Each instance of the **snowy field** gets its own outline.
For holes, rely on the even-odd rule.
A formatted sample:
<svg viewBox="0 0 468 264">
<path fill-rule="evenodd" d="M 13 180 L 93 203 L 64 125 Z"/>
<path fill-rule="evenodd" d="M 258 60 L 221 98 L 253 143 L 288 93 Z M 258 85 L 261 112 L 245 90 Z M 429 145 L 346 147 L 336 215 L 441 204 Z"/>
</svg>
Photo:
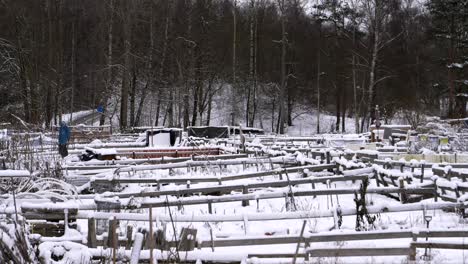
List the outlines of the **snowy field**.
<svg viewBox="0 0 468 264">
<path fill-rule="evenodd" d="M 466 199 L 468 195 L 468 153 L 454 149 L 445 152 L 424 150 L 411 154 L 408 146 L 375 145 L 364 135 L 340 135 L 326 134 L 305 136 L 300 133 L 290 137 L 268 136 L 247 137 L 244 147 L 238 136 L 225 139 L 184 138 L 178 147 L 146 147 L 140 135 L 115 135 L 91 142 L 71 145 L 68 158 L 59 158 L 53 146 L 28 145 L 12 136 L 4 158 L 6 170 L 0 171 L 2 196 L 1 203 L 2 262 L 65 263 L 463 263 L 467 261 L 465 240 L 468 235 L 465 216 Z M 79 157 L 85 150 L 95 153 L 95 158 L 83 162 Z"/>
</svg>

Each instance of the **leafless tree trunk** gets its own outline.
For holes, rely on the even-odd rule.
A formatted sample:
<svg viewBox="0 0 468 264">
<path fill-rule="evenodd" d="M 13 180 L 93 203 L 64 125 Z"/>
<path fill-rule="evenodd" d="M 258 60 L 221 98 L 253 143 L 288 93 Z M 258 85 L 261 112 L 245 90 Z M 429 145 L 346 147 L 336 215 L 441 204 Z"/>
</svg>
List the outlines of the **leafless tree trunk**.
<svg viewBox="0 0 468 264">
<path fill-rule="evenodd" d="M 246 123 L 248 127 L 249 126 L 253 127 L 255 119 L 257 96 L 256 98 L 257 90 L 256 61 L 256 26 L 256 5 L 255 0 L 250 0 L 250 21 L 249 25 L 250 29 L 250 37 L 249 41 L 250 49 L 249 72 L 249 79 L 247 99 Z"/>
<path fill-rule="evenodd" d="M 123 11 L 123 20 L 124 59 L 124 64 L 123 71 L 121 92 L 120 109 L 120 129 L 126 129 L 128 125 L 128 105 L 130 80 L 131 60 L 130 56 L 131 44 L 131 1 L 123 1 L 125 9 L 121 11 Z"/>
<path fill-rule="evenodd" d="M 286 33 L 286 29 L 285 0 L 278 0 L 278 4 L 281 14 L 280 13 L 281 19 L 281 29 L 282 33 L 281 44 L 281 81 L 280 92 L 279 101 L 280 99 L 279 106 L 279 115 L 277 131 L 280 135 L 285 133 L 285 121 L 287 113 L 286 112 L 287 110 L 285 106 L 286 96 L 286 49 L 287 42 Z"/>
<path fill-rule="evenodd" d="M 194 46 L 195 44 L 189 46 L 188 53 L 188 60 L 189 60 L 187 73 L 185 79 L 185 86 L 182 103 L 183 107 L 183 127 L 186 128 L 189 126 L 190 122 L 189 110 L 190 106 L 189 99 L 190 88 L 193 82 L 194 59 Z M 187 35 L 188 39 L 191 39 L 192 35 L 193 10 L 191 1 L 189 1 L 188 4 L 189 13 Z"/>
<path fill-rule="evenodd" d="M 70 113 L 70 124 L 73 120 L 74 104 L 74 95 L 76 82 L 75 78 L 76 78 L 75 70 L 76 56 L 76 43 L 75 36 L 76 32 L 75 26 L 75 22 L 73 22 L 72 25 L 72 46 L 71 65 L 71 94 Z"/>
<path fill-rule="evenodd" d="M 130 95 L 130 126 L 135 126 L 135 105 L 137 82 L 137 73 L 135 61 L 136 60 L 132 59 L 132 65 L 131 74 L 132 78 L 131 79 L 130 88 L 131 88 L 129 93 Z"/>
<path fill-rule="evenodd" d="M 374 109 L 376 104 L 376 84 L 381 81 L 392 76 L 384 76 L 377 80 L 377 65 L 379 58 L 379 52 L 387 45 L 401 35 L 401 33 L 386 41 L 383 38 L 384 25 L 388 24 L 389 12 L 387 6 L 388 2 L 379 0 L 365 1 L 365 7 L 368 18 L 368 26 L 370 35 L 372 36 L 370 62 L 369 68 L 368 99 L 367 105 L 368 119 L 368 127 L 375 117 Z"/>
<path fill-rule="evenodd" d="M 317 81 L 316 85 L 317 89 L 317 105 L 316 120 L 317 118 L 316 131 L 318 135 L 320 132 L 320 110 L 321 112 L 320 103 L 321 103 L 320 98 L 320 93 L 321 95 L 320 88 L 321 68 L 321 34 L 322 36 L 321 29 L 321 23 L 320 21 L 318 26 L 319 32 L 318 44 L 317 55 Z"/>
<path fill-rule="evenodd" d="M 237 0 L 233 0 L 233 10 L 232 8 L 233 16 L 233 27 L 232 54 L 232 82 L 231 87 L 232 85 L 232 98 L 231 100 L 232 108 L 231 110 L 232 120 L 235 120 L 236 116 L 236 100 L 234 100 L 234 96 L 236 92 L 237 87 L 236 66 L 236 58 L 237 36 L 237 21 L 236 12 L 237 4 Z M 230 124 L 233 125 L 235 124 Z"/>
<path fill-rule="evenodd" d="M 352 72 L 353 92 L 353 99 L 354 117 L 355 129 L 355 133 L 359 133 L 360 132 L 359 127 L 359 118 L 358 101 L 357 96 L 358 90 L 357 92 L 356 75 L 356 56 L 353 51 L 352 58 Z M 355 47 L 356 43 L 356 25 L 353 25 L 353 36 L 352 34 L 353 42 L 353 47 Z"/>
<path fill-rule="evenodd" d="M 341 119 L 342 123 L 341 128 L 343 133 L 346 132 L 346 128 L 345 126 L 346 122 L 346 118 L 347 100 L 347 91 L 345 87 L 343 87 L 342 106 L 341 108 L 342 112 L 342 117 Z"/>
<path fill-rule="evenodd" d="M 62 113 L 60 96 L 61 96 L 63 84 L 63 73 L 65 66 L 63 63 L 64 52 L 63 45 L 59 44 L 56 50 L 57 55 L 56 62 L 56 67 L 57 71 L 56 76 L 56 84 L 54 98 L 54 124 L 57 125 L 62 121 L 61 111 Z M 61 43 L 64 41 L 63 22 L 62 16 L 63 10 L 63 2 L 59 0 L 58 14 L 57 31 L 59 43 Z"/>
<path fill-rule="evenodd" d="M 23 46 L 22 33 L 20 30 L 20 23 L 17 15 L 15 18 L 15 28 L 17 47 L 17 54 L 19 66 L 18 73 L 19 81 L 20 88 L 22 92 L 24 113 L 24 118 L 26 122 L 31 122 L 31 105 L 30 90 L 28 85 L 27 76 L 27 68 L 28 68 L 26 59 L 24 57 L 23 50 Z"/>
<path fill-rule="evenodd" d="M 171 1 L 167 1 L 167 7 L 166 5 L 167 10 L 166 14 L 167 14 L 165 19 L 164 38 L 163 47 L 161 57 L 159 68 L 159 81 L 161 84 L 163 77 L 164 73 L 164 69 L 166 61 L 168 45 L 170 16 L 172 8 L 171 7 Z M 169 98 L 170 101 L 168 106 L 168 110 L 165 114 L 169 115 L 170 125 L 168 126 L 172 126 L 172 121 L 173 117 L 172 116 L 173 112 L 172 107 L 173 107 L 172 98 L 172 88 L 169 93 L 170 93 Z M 162 95 L 161 91 L 162 91 L 160 86 L 159 90 L 159 94 L 158 99 L 159 101 L 158 106 L 160 103 L 160 99 Z"/>
<path fill-rule="evenodd" d="M 44 114 L 46 128 L 49 128 L 51 120 L 52 114 L 52 91 L 53 89 L 52 84 L 52 80 L 55 79 L 54 76 L 55 69 L 53 68 L 54 60 L 55 47 L 52 32 L 54 32 L 53 28 L 52 5 L 52 1 L 50 0 L 47 3 L 47 9 L 48 31 L 48 71 L 49 73 L 47 77 L 48 78 L 46 86 L 45 111 L 45 116 Z"/>
<path fill-rule="evenodd" d="M 149 40 L 150 44 L 148 52 L 148 59 L 146 67 L 147 73 L 147 81 L 145 86 L 142 91 L 141 96 L 136 115 L 135 120 L 135 125 L 140 125 L 140 120 L 144 105 L 149 89 L 152 88 L 154 79 L 152 71 L 154 62 L 153 63 L 154 43 L 154 1 L 151 1 L 151 12 L 149 26 Z"/>
<path fill-rule="evenodd" d="M 109 92 L 110 94 L 112 90 L 113 80 L 112 66 L 113 46 L 113 21 L 115 9 L 114 6 L 114 0 L 110 0 L 109 9 L 110 16 L 108 26 L 108 36 L 107 59 L 107 74 L 106 87 L 105 92 L 103 96 L 102 106 L 104 111 L 101 115 L 100 120 L 100 126 L 104 125 L 105 121 L 105 118 L 108 113 L 107 105 L 109 97 Z M 112 121 L 110 118 L 110 124 L 112 127 Z"/>
</svg>

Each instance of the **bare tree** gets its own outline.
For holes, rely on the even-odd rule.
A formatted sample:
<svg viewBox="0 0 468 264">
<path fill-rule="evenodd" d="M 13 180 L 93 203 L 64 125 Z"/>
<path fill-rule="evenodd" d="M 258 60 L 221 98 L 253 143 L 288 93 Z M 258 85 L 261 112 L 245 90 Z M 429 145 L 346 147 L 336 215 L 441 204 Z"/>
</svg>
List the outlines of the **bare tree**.
<svg viewBox="0 0 468 264">
<path fill-rule="evenodd" d="M 279 107 L 278 116 L 277 133 L 281 134 L 285 134 L 286 110 L 285 103 L 286 91 L 287 87 L 286 80 L 287 76 L 286 75 L 286 49 L 287 45 L 286 26 L 286 13 L 285 15 L 286 9 L 285 0 L 277 0 L 278 7 L 280 11 L 281 31 L 281 67 L 280 86 Z"/>
<path fill-rule="evenodd" d="M 120 107 L 120 129 L 126 129 L 128 125 L 128 105 L 130 84 L 131 62 L 131 49 L 132 11 L 132 1 L 124 1 L 122 3 L 123 29 L 124 58 L 124 62 L 122 78 L 121 94 Z"/>
<path fill-rule="evenodd" d="M 257 104 L 257 74 L 256 66 L 257 55 L 256 57 L 257 47 L 256 37 L 257 31 L 256 8 L 256 0 L 250 0 L 250 5 L 249 9 L 250 13 L 249 18 L 250 19 L 249 24 L 250 37 L 249 42 L 249 48 L 250 52 L 249 59 L 249 80 L 247 98 L 246 125 L 253 127 L 255 119 Z"/>
<path fill-rule="evenodd" d="M 367 107 L 368 121 L 368 126 L 370 125 L 374 117 L 374 111 L 376 103 L 376 91 L 375 93 L 376 85 L 380 82 L 392 76 L 384 76 L 378 79 L 377 74 L 379 55 L 383 48 L 399 37 L 399 35 L 391 37 L 385 37 L 385 28 L 388 24 L 391 17 L 389 12 L 391 1 L 375 0 L 364 0 L 362 4 L 366 17 L 366 26 L 371 40 L 369 49 L 371 50 L 370 54 L 369 65 L 368 101 Z"/>
</svg>

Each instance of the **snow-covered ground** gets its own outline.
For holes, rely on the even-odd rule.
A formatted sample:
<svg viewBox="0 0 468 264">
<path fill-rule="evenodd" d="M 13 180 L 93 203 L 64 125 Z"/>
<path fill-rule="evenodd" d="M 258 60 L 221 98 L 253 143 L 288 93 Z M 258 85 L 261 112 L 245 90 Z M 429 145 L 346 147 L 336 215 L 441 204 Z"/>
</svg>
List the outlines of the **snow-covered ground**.
<svg viewBox="0 0 468 264">
<path fill-rule="evenodd" d="M 220 140 L 183 140 L 184 147 L 146 148 L 144 142 L 136 142 L 138 135 L 113 136 L 109 139 L 74 146 L 69 157 L 60 159 L 56 152 L 43 146 L 33 147 L 34 155 L 30 156 L 31 146 L 9 148 L 5 167 L 24 170 L 6 170 L 1 173 L 3 190 L 0 211 L 3 244 L 14 249 L 18 259 L 27 259 L 18 245 L 23 245 L 32 253 L 30 262 L 55 263 L 87 263 L 101 259 L 129 263 L 132 258 L 148 261 L 151 253 L 160 261 L 170 259 L 175 263 L 187 261 L 206 263 L 291 263 L 297 249 L 297 263 L 411 263 L 412 246 L 421 245 L 415 252 L 415 263 L 462 263 L 468 260 L 465 254 L 466 221 L 458 208 L 466 203 L 468 188 L 464 182 L 468 177 L 467 153 L 453 151 L 443 154 L 455 158 L 451 164 L 439 162 L 435 159 L 417 160 L 426 155 L 436 156 L 441 153 L 409 154 L 398 149 L 407 150 L 406 144 L 391 146 L 379 146 L 368 141 L 364 135 L 313 134 L 314 124 L 306 122 L 313 115 L 303 115 L 296 118 L 294 127 L 290 127 L 288 136 L 263 136 L 246 139 L 246 155 L 234 154 L 243 150 L 239 137 Z M 164 151 L 167 157 L 139 159 L 123 156 L 119 160 L 81 161 L 76 157 L 86 149 L 102 156 L 120 156 L 124 153 L 156 153 Z M 193 158 L 176 156 L 184 149 L 193 149 L 195 155 L 202 148 L 220 149 L 225 156 L 206 157 L 198 154 Z M 186 228 L 196 230 L 196 235 L 188 236 L 188 250 L 179 246 L 163 247 L 164 243 L 178 243 Z M 143 236 L 143 248 L 139 253 L 136 246 L 140 237 L 150 231 L 150 214 L 152 230 L 157 233 L 157 245 L 147 245 L 148 235 Z M 117 233 L 123 244 L 116 251 L 107 239 L 109 230 Z M 425 250 L 425 234 L 429 234 L 428 242 L 445 247 Z M 53 234 L 57 222 L 66 224 L 62 235 Z M 113 216 L 120 220 L 114 231 L 108 227 Z M 399 251 L 398 256 L 372 256 L 378 249 L 389 255 Z M 96 237 L 93 233 L 90 217 L 97 221 Z M 37 229 L 38 223 L 48 224 L 48 231 Z M 25 231 L 25 236 L 14 234 L 16 229 Z M 338 257 L 346 252 L 360 256 Z M 112 205 L 114 209 L 103 209 L 102 204 Z M 1 256 L 12 256 L 4 249 Z M 264 257 L 274 253 L 282 256 Z M 304 257 L 307 251 L 310 256 L 308 261 Z M 369 184 L 363 189 L 365 178 Z M 20 222 L 16 227 L 10 223 Z M 430 218 L 429 229 L 426 221 Z"/>
</svg>

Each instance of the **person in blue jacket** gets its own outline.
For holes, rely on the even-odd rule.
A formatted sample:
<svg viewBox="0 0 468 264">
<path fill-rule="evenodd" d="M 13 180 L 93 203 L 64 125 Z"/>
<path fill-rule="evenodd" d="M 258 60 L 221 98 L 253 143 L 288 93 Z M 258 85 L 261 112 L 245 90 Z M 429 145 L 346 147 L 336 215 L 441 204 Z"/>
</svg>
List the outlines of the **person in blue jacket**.
<svg viewBox="0 0 468 264">
<path fill-rule="evenodd" d="M 59 135 L 58 142 L 59 140 L 59 152 L 62 157 L 64 157 L 68 156 L 67 144 L 70 138 L 70 130 L 66 123 L 63 120 L 60 124 Z"/>
</svg>

